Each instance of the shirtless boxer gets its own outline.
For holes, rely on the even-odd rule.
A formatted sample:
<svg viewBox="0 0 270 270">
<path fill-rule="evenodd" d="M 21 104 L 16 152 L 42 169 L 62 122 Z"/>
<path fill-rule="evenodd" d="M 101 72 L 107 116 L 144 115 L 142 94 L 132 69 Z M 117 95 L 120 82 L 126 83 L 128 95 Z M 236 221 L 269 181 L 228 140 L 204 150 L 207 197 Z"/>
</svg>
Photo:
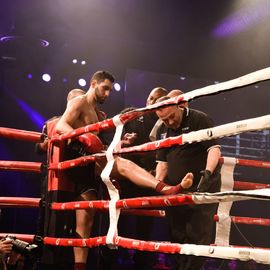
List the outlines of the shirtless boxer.
<svg viewBox="0 0 270 270">
<path fill-rule="evenodd" d="M 46 121 L 43 127 L 42 133 L 44 134 L 44 141 L 40 142 L 41 143 L 36 143 L 36 152 L 39 154 L 44 154 L 47 152 L 48 148 L 48 144 L 47 129 L 47 123 L 54 120 L 54 122 L 56 118 L 59 118 L 60 120 L 60 116 L 55 116 Z M 85 94 L 85 92 L 84 90 L 75 88 L 75 89 L 70 90 L 67 96 L 67 107 L 69 103 L 69 101 L 78 96 L 81 95 Z"/>
<path fill-rule="evenodd" d="M 78 96 L 70 101 L 64 113 L 56 125 L 56 132 L 60 134 L 68 133 L 75 129 L 100 121 L 97 104 L 103 104 L 108 97 L 113 87 L 114 78 L 111 74 L 105 71 L 97 71 L 92 77 L 90 81 L 90 87 L 86 94 Z M 181 183 L 176 186 L 169 186 L 162 182 L 161 182 L 149 173 L 134 163 L 120 157 L 116 157 L 112 171 L 110 176 L 116 179 L 127 179 L 140 186 L 154 189 L 161 194 L 170 195 L 179 193 L 184 189 L 188 188 L 192 185 L 193 175 L 188 173 L 183 179 Z M 94 209 L 89 209 L 85 210 L 76 210 L 76 233 L 83 238 L 89 238 L 93 222 L 95 211 Z M 88 153 L 94 153 L 102 150 L 103 145 L 102 144 L 98 137 L 92 134 L 85 134 L 78 136 L 77 140 L 84 144 Z M 96 200 L 96 195 L 95 184 L 88 180 L 88 181 L 79 191 L 78 198 L 80 200 Z M 88 249 L 80 248 L 74 248 L 75 262 L 75 269 L 86 269 L 86 264 L 88 252 Z M 99 175 L 105 165 L 104 159 L 96 162 L 96 170 Z"/>
</svg>

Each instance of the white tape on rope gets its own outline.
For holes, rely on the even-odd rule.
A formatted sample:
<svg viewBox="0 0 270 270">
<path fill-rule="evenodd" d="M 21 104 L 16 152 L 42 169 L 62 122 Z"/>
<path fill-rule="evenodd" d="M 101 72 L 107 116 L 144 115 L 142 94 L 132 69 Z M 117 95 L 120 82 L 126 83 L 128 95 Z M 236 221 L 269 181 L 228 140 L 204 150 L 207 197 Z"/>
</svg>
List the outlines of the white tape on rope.
<svg viewBox="0 0 270 270">
<path fill-rule="evenodd" d="M 227 246 L 229 245 L 230 235 L 231 223 L 231 219 L 229 216 L 231 208 L 233 202 L 220 202 L 218 206 L 217 215 L 219 216 L 219 220 L 216 224 L 216 232 L 215 243 L 216 245 Z M 236 159 L 234 158 L 224 157 L 224 162 L 221 169 L 221 192 L 226 191 L 233 191 L 234 179 L 233 175 L 236 163 Z"/>
<path fill-rule="evenodd" d="M 234 135 L 240 133 L 248 131 L 268 129 L 270 129 L 270 115 L 266 115 L 260 117 L 234 122 L 211 128 L 207 129 L 205 129 L 184 134 L 182 136 L 183 143 L 189 143 L 207 140 L 211 140 L 211 139 Z"/>
<path fill-rule="evenodd" d="M 204 256 L 209 257 L 227 259 L 238 259 L 244 261 L 253 260 L 259 263 L 268 264 L 270 264 L 270 250 L 251 248 L 240 248 L 232 247 L 212 246 L 208 246 L 188 244 L 183 244 L 180 251 L 180 254 L 200 256 Z"/>
<path fill-rule="evenodd" d="M 195 204 L 202 204 L 215 203 L 233 201 L 237 201 L 253 199 L 260 200 L 270 200 L 270 188 L 265 188 L 267 189 L 248 190 L 242 191 L 228 191 L 213 193 L 196 193 L 192 194 L 192 198 Z"/>
<path fill-rule="evenodd" d="M 217 93 L 233 89 L 234 88 L 245 86 L 258 82 L 270 79 L 270 68 L 268 67 L 269 68 L 262 69 L 231 80 L 217 84 L 212 85 L 197 89 L 184 94 L 184 100 L 188 101 L 193 99 L 197 97 L 213 94 L 217 94 Z"/>
<path fill-rule="evenodd" d="M 109 203 L 109 210 L 110 224 L 106 239 L 107 246 L 108 244 L 110 248 L 116 248 L 113 244 L 114 235 L 115 236 L 117 236 L 117 226 L 120 213 L 120 209 L 116 209 L 116 203 L 119 199 L 119 193 L 118 191 L 112 183 L 110 179 L 110 174 L 112 170 L 114 164 L 114 160 L 113 153 L 114 149 L 118 144 L 120 142 L 123 128 L 123 124 L 120 120 L 118 115 L 113 118 L 114 123 L 116 126 L 116 131 L 113 140 L 108 148 L 106 152 L 107 162 L 107 164 L 101 174 L 101 177 L 103 181 L 106 185 L 111 199 Z"/>
</svg>

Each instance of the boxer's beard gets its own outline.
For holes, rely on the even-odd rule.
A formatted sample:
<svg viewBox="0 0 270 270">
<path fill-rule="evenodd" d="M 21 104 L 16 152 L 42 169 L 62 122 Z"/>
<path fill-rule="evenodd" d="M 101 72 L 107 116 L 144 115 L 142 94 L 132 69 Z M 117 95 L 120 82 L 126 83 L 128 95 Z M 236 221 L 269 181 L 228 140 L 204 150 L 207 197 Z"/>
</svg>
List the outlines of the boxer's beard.
<svg viewBox="0 0 270 270">
<path fill-rule="evenodd" d="M 104 103 L 106 98 L 102 96 L 100 96 L 99 88 L 97 86 L 95 89 L 95 92 L 97 103 L 102 104 Z"/>
</svg>

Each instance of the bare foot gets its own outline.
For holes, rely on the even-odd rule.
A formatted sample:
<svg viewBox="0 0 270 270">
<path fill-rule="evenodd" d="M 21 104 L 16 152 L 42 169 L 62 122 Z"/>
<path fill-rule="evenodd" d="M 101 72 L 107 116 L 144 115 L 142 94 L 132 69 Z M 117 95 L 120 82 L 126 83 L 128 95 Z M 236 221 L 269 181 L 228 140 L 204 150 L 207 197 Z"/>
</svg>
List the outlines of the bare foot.
<svg viewBox="0 0 270 270">
<path fill-rule="evenodd" d="M 162 181 L 158 183 L 155 189 L 158 192 L 164 195 L 174 195 L 183 192 L 184 190 L 190 188 L 193 183 L 193 174 L 188 172 L 179 184 L 175 186 L 171 186 L 166 184 L 163 182 Z"/>
<path fill-rule="evenodd" d="M 193 174 L 189 172 L 190 173 L 187 173 L 183 179 L 182 178 L 181 185 L 183 189 L 187 189 L 191 187 L 193 183 L 193 178 L 194 178 Z"/>
</svg>

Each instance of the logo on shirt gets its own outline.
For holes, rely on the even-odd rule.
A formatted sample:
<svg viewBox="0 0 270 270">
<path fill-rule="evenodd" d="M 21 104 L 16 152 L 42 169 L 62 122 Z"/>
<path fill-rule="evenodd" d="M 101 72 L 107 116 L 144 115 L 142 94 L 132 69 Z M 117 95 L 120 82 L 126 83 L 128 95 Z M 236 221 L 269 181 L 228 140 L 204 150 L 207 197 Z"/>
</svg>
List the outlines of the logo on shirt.
<svg viewBox="0 0 270 270">
<path fill-rule="evenodd" d="M 188 131 L 189 129 L 189 127 L 184 127 L 183 126 L 182 131 Z"/>
<path fill-rule="evenodd" d="M 167 137 L 167 133 L 161 133 L 160 135 L 160 139 L 165 139 Z"/>
<path fill-rule="evenodd" d="M 140 117 L 136 119 L 140 122 L 144 122 L 144 120 L 143 116 L 140 116 Z"/>
</svg>

